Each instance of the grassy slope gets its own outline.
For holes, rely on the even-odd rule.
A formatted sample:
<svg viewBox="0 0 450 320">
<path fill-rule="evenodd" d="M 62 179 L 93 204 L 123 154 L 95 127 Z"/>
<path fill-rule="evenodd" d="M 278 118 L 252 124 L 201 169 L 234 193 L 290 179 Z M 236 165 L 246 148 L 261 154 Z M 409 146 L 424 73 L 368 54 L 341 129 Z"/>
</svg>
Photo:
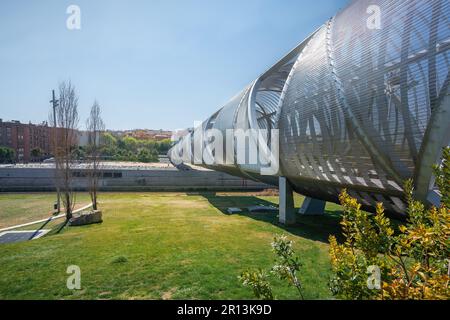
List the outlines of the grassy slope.
<svg viewBox="0 0 450 320">
<path fill-rule="evenodd" d="M 12 226 L 50 217 L 53 211 L 53 205 L 56 200 L 55 193 L 17 193 L 15 194 L 0 194 L 0 228 Z M 89 203 L 89 196 L 86 194 L 79 194 L 77 197 L 77 203 L 81 205 Z"/>
<path fill-rule="evenodd" d="M 104 224 L 64 229 L 63 233 L 24 243 L 1 245 L 0 256 L 0 299 L 89 299 L 93 298 L 134 299 L 186 298 L 191 299 L 252 299 L 253 295 L 250 289 L 241 287 L 237 277 L 243 269 L 254 267 L 270 268 L 274 258 L 269 245 L 275 233 L 287 233 L 295 242 L 295 247 L 304 264 L 301 276 L 306 298 L 331 298 L 326 284 L 330 275 L 327 240 L 328 234 L 337 232 L 338 206 L 329 203 L 327 207 L 330 213 L 322 217 L 302 217 L 297 227 L 284 229 L 276 224 L 276 216 L 272 214 L 256 214 L 224 215 L 221 210 L 227 207 L 276 202 L 276 197 L 256 197 L 240 195 L 201 195 L 141 193 L 111 193 L 102 195 L 101 201 L 104 217 Z M 82 291 L 71 291 L 66 288 L 66 267 L 73 264 L 81 267 Z M 281 299 L 297 299 L 295 290 L 275 282 L 275 295 Z M 9 196 L 14 201 L 14 195 L 2 195 L 2 202 Z M 302 203 L 299 196 L 295 202 Z M 22 197 L 20 203 L 26 200 Z"/>
</svg>

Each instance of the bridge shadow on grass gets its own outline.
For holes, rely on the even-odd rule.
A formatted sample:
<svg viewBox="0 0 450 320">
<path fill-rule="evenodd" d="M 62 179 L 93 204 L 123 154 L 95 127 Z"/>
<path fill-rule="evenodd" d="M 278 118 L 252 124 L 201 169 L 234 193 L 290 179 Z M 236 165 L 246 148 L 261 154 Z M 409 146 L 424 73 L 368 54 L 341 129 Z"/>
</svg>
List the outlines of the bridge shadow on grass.
<svg viewBox="0 0 450 320">
<path fill-rule="evenodd" d="M 241 208 L 242 212 L 233 214 L 247 217 L 255 220 L 267 222 L 277 226 L 294 235 L 315 241 L 327 243 L 330 235 L 335 235 L 340 243 L 343 241 L 342 230 L 340 225 L 341 217 L 341 210 L 326 210 L 325 215 L 311 216 L 305 216 L 298 214 L 296 224 L 291 226 L 286 226 L 279 223 L 278 212 L 274 211 L 260 212 L 250 212 L 247 208 L 251 206 L 263 206 L 268 207 L 270 206 L 278 208 L 278 204 L 250 195 L 218 195 L 213 192 L 201 192 L 197 193 L 188 193 L 188 195 L 199 195 L 205 198 L 213 206 L 222 212 L 223 214 L 230 215 L 227 211 L 228 208 Z"/>
</svg>

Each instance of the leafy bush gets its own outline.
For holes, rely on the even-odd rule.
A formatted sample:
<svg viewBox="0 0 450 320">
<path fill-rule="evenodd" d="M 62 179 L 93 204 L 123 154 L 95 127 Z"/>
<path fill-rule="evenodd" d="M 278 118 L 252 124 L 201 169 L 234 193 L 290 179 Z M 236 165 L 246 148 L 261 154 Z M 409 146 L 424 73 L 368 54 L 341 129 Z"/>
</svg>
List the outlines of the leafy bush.
<svg viewBox="0 0 450 320">
<path fill-rule="evenodd" d="M 267 300 L 273 300 L 273 294 L 268 279 L 268 275 L 263 269 L 254 270 L 244 271 L 239 278 L 244 286 L 251 287 L 255 296 L 260 299 Z"/>
<path fill-rule="evenodd" d="M 408 206 L 407 211 L 408 220 L 406 224 L 400 226 L 399 233 L 395 234 L 390 219 L 385 216 L 382 203 L 377 205 L 376 215 L 372 215 L 361 210 L 361 205 L 344 190 L 339 197 L 344 213 L 342 224 L 345 240 L 344 244 L 339 244 L 334 236 L 330 237 L 330 252 L 332 267 L 334 275 L 330 282 L 330 287 L 333 293 L 341 298 L 350 299 L 449 299 L 450 245 L 449 239 L 450 231 L 449 192 L 450 170 L 450 148 L 445 148 L 442 166 L 434 166 L 436 182 L 442 195 L 442 203 L 440 208 L 433 207 L 427 210 L 422 203 L 414 200 L 413 181 L 406 181 L 404 188 Z M 379 278 L 379 286 L 376 282 L 375 276 Z M 372 276 L 367 275 L 372 272 Z"/>
<path fill-rule="evenodd" d="M 283 235 L 277 235 L 271 244 L 272 250 L 276 255 L 275 265 L 267 272 L 260 269 L 244 271 L 239 278 L 243 285 L 251 287 L 256 297 L 266 300 L 271 300 L 274 298 L 272 292 L 269 281 L 269 276 L 272 275 L 282 280 L 286 280 L 289 284 L 297 289 L 300 296 L 303 300 L 302 286 L 297 274 L 300 269 L 301 265 L 299 257 L 295 255 L 295 253 L 292 247 L 293 242 Z"/>
</svg>

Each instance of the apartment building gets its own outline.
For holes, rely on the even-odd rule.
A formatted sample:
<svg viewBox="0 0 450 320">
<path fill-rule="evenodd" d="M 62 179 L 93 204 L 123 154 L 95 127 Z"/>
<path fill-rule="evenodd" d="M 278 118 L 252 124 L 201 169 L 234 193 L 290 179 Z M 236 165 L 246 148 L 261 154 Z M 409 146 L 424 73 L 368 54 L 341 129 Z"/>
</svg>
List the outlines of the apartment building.
<svg viewBox="0 0 450 320">
<path fill-rule="evenodd" d="M 16 154 L 16 162 L 29 162 L 33 160 L 41 160 L 39 159 L 35 159 L 32 155 L 32 150 L 39 148 L 43 154 L 38 158 L 43 158 L 48 157 L 51 153 L 51 136 L 52 128 L 50 128 L 46 122 L 38 125 L 29 123 L 25 124 L 14 120 L 5 122 L 0 119 L 0 146 L 7 147 L 14 149 Z"/>
</svg>

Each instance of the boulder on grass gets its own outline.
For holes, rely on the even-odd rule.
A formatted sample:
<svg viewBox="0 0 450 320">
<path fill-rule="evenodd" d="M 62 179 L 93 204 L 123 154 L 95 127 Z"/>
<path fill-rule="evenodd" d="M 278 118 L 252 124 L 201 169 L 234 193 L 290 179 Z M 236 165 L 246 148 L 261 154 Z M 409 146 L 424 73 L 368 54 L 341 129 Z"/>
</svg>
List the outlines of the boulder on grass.
<svg viewBox="0 0 450 320">
<path fill-rule="evenodd" d="M 80 226 L 98 223 L 102 223 L 102 212 L 99 210 L 96 210 L 92 211 L 84 211 L 78 214 L 75 214 L 69 221 L 69 225 L 72 226 Z"/>
</svg>

